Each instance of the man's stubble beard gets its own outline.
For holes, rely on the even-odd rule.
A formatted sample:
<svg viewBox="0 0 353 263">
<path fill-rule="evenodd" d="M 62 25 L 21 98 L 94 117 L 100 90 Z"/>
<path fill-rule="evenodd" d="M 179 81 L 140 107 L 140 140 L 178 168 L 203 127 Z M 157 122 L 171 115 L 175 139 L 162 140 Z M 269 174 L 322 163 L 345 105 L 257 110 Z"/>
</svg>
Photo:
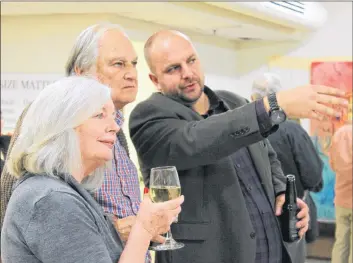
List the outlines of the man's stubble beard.
<svg viewBox="0 0 353 263">
<path fill-rule="evenodd" d="M 203 81 L 199 80 L 195 82 L 199 85 L 200 88 L 199 93 L 195 98 L 189 98 L 189 97 L 184 95 L 183 91 L 185 88 L 185 86 L 178 86 L 177 90 L 175 95 L 176 95 L 182 100 L 190 104 L 196 103 L 201 96 L 204 90 L 204 86 Z"/>
</svg>

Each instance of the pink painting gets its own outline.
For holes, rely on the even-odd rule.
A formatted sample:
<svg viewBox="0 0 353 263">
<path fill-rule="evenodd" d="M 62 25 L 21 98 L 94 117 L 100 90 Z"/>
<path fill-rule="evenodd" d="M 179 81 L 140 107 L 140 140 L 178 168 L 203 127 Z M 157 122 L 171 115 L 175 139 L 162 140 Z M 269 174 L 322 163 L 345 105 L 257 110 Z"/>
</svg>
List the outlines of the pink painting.
<svg viewBox="0 0 353 263">
<path fill-rule="evenodd" d="M 324 188 L 318 193 L 311 193 L 317 207 L 318 217 L 318 221 L 329 222 L 335 220 L 334 197 L 335 174 L 330 167 L 327 154 L 330 146 L 332 134 L 349 119 L 347 118 L 352 118 L 351 107 L 350 110 L 343 112 L 343 117 L 339 119 L 329 118 L 323 121 L 319 121 L 311 120 L 310 132 L 317 150 L 319 153 L 324 165 L 323 172 Z M 338 88 L 346 91 L 348 95 L 348 99 L 352 102 L 352 62 L 313 62 L 311 68 L 311 84 L 324 85 Z"/>
</svg>

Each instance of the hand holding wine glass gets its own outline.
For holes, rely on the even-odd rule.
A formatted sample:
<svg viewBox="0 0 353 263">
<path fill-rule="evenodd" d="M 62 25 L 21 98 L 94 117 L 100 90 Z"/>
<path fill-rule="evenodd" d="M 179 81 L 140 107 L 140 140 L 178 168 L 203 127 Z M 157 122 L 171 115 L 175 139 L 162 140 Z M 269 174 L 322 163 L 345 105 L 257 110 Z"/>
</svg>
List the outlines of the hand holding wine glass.
<svg viewBox="0 0 353 263">
<path fill-rule="evenodd" d="M 155 203 L 163 203 L 170 200 L 176 200 L 180 197 L 181 193 L 181 189 L 178 174 L 176 168 L 173 166 L 169 166 L 163 167 L 152 168 L 150 176 L 150 192 L 151 200 Z M 175 241 L 172 236 L 171 231 L 168 231 L 166 235 L 166 239 L 165 243 L 155 246 L 151 246 L 150 249 L 155 251 L 170 250 L 178 249 L 184 247 L 184 244 Z M 177 216 L 177 213 L 172 219 L 172 223 Z"/>
<path fill-rule="evenodd" d="M 172 224 L 175 217 L 180 213 L 181 209 L 181 205 L 185 197 L 181 196 L 176 199 L 161 203 L 153 203 L 150 198 L 148 194 L 145 194 L 136 219 L 136 223 L 141 224 L 144 229 L 149 233 L 152 238 L 165 233 L 170 229 L 170 225 Z"/>
</svg>

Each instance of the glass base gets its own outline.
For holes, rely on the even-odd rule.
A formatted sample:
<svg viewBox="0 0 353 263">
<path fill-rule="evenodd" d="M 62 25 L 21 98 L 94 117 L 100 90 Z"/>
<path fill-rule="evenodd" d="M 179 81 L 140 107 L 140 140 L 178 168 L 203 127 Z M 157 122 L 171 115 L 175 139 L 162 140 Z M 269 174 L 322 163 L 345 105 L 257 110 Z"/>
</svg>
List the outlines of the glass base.
<svg viewBox="0 0 353 263">
<path fill-rule="evenodd" d="M 154 246 L 150 246 L 148 250 L 157 251 L 174 250 L 182 248 L 185 246 L 183 243 L 177 242 L 175 240 L 171 239 L 168 240 L 167 239 L 165 243 Z"/>
</svg>

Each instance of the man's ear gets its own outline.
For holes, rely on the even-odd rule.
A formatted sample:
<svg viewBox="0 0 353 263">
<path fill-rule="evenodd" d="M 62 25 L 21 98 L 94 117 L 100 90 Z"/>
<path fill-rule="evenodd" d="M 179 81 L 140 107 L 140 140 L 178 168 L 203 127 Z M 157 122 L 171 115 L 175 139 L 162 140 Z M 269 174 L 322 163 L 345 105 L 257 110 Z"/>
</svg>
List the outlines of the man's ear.
<svg viewBox="0 0 353 263">
<path fill-rule="evenodd" d="M 160 91 L 159 87 L 158 83 L 159 85 L 158 78 L 154 75 L 155 74 L 149 73 L 149 77 L 150 79 L 159 91 Z"/>
</svg>

